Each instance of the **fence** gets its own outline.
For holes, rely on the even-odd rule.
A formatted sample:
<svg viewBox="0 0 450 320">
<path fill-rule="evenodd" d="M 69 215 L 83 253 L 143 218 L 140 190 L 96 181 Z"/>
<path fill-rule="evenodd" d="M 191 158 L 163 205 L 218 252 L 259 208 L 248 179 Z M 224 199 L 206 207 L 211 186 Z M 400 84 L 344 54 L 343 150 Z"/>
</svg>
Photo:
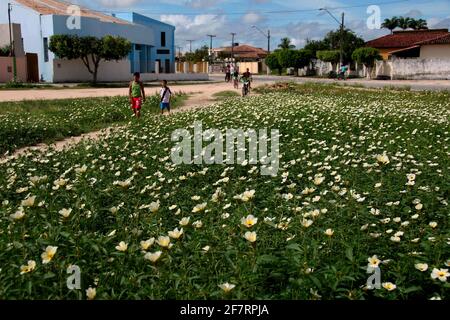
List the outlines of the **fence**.
<svg viewBox="0 0 450 320">
<path fill-rule="evenodd" d="M 196 63 L 190 62 L 176 62 L 176 72 L 179 73 L 208 73 L 208 62 L 200 62 Z"/>
</svg>

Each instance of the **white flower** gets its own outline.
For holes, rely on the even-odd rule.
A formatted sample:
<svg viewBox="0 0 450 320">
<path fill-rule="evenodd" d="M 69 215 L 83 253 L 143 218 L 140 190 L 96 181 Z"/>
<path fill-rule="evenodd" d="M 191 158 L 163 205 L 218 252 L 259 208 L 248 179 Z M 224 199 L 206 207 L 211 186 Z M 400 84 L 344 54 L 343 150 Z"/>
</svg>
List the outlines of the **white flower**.
<svg viewBox="0 0 450 320">
<path fill-rule="evenodd" d="M 257 236 L 256 232 L 252 232 L 248 231 L 244 234 L 244 238 L 248 241 L 252 243 L 256 241 L 257 237 Z"/>
<path fill-rule="evenodd" d="M 187 226 L 189 224 L 190 218 L 191 217 L 184 217 L 179 221 L 179 225 L 183 226 Z"/>
<path fill-rule="evenodd" d="M 60 210 L 59 213 L 59 214 L 65 218 L 68 218 L 70 215 L 72 211 L 72 209 L 68 209 L 64 208 Z"/>
<path fill-rule="evenodd" d="M 36 266 L 36 262 L 33 260 L 29 260 L 27 263 L 27 265 L 22 265 L 20 268 L 20 273 L 21 275 L 27 273 L 28 273 L 34 270 Z"/>
<path fill-rule="evenodd" d="M 168 233 L 169 237 L 173 238 L 174 239 L 178 239 L 182 236 L 183 232 L 183 228 L 182 227 L 179 231 L 178 228 L 176 228 L 172 231 L 169 231 Z"/>
<path fill-rule="evenodd" d="M 301 221 L 303 227 L 307 228 L 313 224 L 313 220 L 303 219 L 302 222 Z"/>
<path fill-rule="evenodd" d="M 54 246 L 47 246 L 45 250 L 41 255 L 43 265 L 44 264 L 46 264 L 50 262 L 53 258 L 57 251 L 58 247 Z"/>
<path fill-rule="evenodd" d="M 150 211 L 150 212 L 154 213 L 158 211 L 160 206 L 160 204 L 159 199 L 158 201 L 150 203 L 149 207 Z"/>
<path fill-rule="evenodd" d="M 11 218 L 14 220 L 20 220 L 24 218 L 25 217 L 25 213 L 22 207 L 20 208 L 15 213 L 10 215 L 10 219 Z"/>
<path fill-rule="evenodd" d="M 329 228 L 330 229 L 328 229 L 324 232 L 325 234 L 326 235 L 330 237 L 334 234 L 334 230 L 333 230 Z"/>
<path fill-rule="evenodd" d="M 155 240 L 155 238 L 153 237 L 147 240 L 143 241 L 140 242 L 141 249 L 145 251 L 146 250 L 154 244 Z"/>
<path fill-rule="evenodd" d="M 235 289 L 235 285 L 233 284 L 231 284 L 227 282 L 226 283 L 220 284 L 219 287 L 226 293 L 230 292 L 234 287 Z"/>
<path fill-rule="evenodd" d="M 389 291 L 392 291 L 396 289 L 396 285 L 390 282 L 384 282 L 386 283 L 382 283 L 383 288 L 384 288 Z"/>
<path fill-rule="evenodd" d="M 436 228 L 438 224 L 436 223 L 438 222 L 431 222 L 430 221 L 429 226 L 434 229 L 435 228 Z"/>
<path fill-rule="evenodd" d="M 417 263 L 416 265 L 415 263 L 415 268 L 418 270 L 423 272 L 427 270 L 428 268 L 428 264 L 424 263 Z"/>
<path fill-rule="evenodd" d="M 369 263 L 368 262 L 368 267 L 371 268 L 377 268 L 379 265 L 381 261 L 381 260 L 378 259 L 377 255 L 373 255 L 373 256 L 367 259 Z"/>
<path fill-rule="evenodd" d="M 147 253 L 144 255 L 144 259 L 149 260 L 153 263 L 155 263 L 160 257 L 162 253 L 161 251 L 156 251 L 158 252 L 151 253 Z"/>
<path fill-rule="evenodd" d="M 248 215 L 247 217 L 243 217 L 241 220 L 241 224 L 248 228 L 250 228 L 255 225 L 257 224 L 258 218 L 257 218 L 252 215 Z"/>
<path fill-rule="evenodd" d="M 162 247 L 168 247 L 166 248 L 170 247 L 170 237 L 166 236 L 159 236 L 157 241 L 156 242 Z"/>
<path fill-rule="evenodd" d="M 21 204 L 22 207 L 30 207 L 34 206 L 36 198 L 36 196 L 32 196 L 30 197 L 29 197 L 22 201 Z"/>
<path fill-rule="evenodd" d="M 203 224 L 201 220 L 198 220 L 192 223 L 192 225 L 196 228 L 200 228 L 204 225 Z"/>
<path fill-rule="evenodd" d="M 449 274 L 448 269 L 439 269 L 435 268 L 432 270 L 431 277 L 433 279 L 438 279 L 443 282 L 446 282 L 448 277 L 450 277 L 450 272 Z"/>
<path fill-rule="evenodd" d="M 195 213 L 199 212 L 204 211 L 207 205 L 207 203 L 202 203 L 197 205 L 192 209 L 193 214 L 194 213 Z"/>
<path fill-rule="evenodd" d="M 385 154 L 380 155 L 380 154 L 376 156 L 377 161 L 382 164 L 387 164 L 391 161 L 389 161 L 389 157 Z"/>
<path fill-rule="evenodd" d="M 206 246 L 202 248 L 203 252 L 205 252 L 205 253 L 209 251 L 210 250 L 210 246 Z"/>
<path fill-rule="evenodd" d="M 127 250 L 128 246 L 128 244 L 123 241 L 122 241 L 115 247 L 116 249 L 117 250 L 123 252 L 125 252 Z"/>
<path fill-rule="evenodd" d="M 96 294 L 96 288 L 93 288 L 89 287 L 86 291 L 86 295 L 88 299 L 89 300 L 93 300 L 95 298 Z"/>
</svg>

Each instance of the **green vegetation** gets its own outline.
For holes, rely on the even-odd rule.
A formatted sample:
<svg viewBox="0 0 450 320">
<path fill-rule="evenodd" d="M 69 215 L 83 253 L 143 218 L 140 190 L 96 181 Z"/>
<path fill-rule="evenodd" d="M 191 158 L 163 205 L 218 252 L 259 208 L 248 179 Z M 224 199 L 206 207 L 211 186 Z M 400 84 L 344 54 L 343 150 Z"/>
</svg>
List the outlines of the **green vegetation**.
<svg viewBox="0 0 450 320">
<path fill-rule="evenodd" d="M 9 159 L 0 163 L 0 299 L 188 299 L 403 299 L 420 300 L 449 298 L 448 269 L 450 264 L 449 187 L 450 95 L 445 93 L 412 92 L 356 89 L 311 84 L 303 86 L 289 84 L 266 87 L 263 95 L 225 100 L 206 108 L 165 117 L 144 116 L 97 142 L 87 141 L 69 150 Z M 202 120 L 203 130 L 214 128 L 224 133 L 226 128 L 279 129 L 280 165 L 277 177 L 261 176 L 259 164 L 244 163 L 215 165 L 197 164 L 176 165 L 171 161 L 172 133 L 177 129 L 187 129 L 192 135 L 194 122 Z M 67 290 L 67 270 L 70 265 L 80 266 L 83 290 Z M 381 287 L 374 290 L 367 289 L 368 269 L 381 268 Z"/>
</svg>

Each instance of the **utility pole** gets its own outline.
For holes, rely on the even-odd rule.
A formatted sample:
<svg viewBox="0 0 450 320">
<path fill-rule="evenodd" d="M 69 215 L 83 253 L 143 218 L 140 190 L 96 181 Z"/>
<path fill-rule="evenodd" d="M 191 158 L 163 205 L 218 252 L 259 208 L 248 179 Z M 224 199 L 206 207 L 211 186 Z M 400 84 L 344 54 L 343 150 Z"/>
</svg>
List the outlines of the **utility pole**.
<svg viewBox="0 0 450 320">
<path fill-rule="evenodd" d="M 212 73 L 212 69 L 213 55 L 213 51 L 212 53 L 213 47 L 213 38 L 217 36 L 215 35 L 214 35 L 208 34 L 210 35 L 206 35 L 210 38 L 210 42 L 209 59 L 209 68 L 208 72 L 211 73 Z"/>
<path fill-rule="evenodd" d="M 185 40 L 190 43 L 190 53 L 192 53 L 192 42 L 195 40 Z"/>
<path fill-rule="evenodd" d="M 328 9 L 324 8 L 320 8 L 319 10 L 322 11 L 326 11 L 340 26 L 340 64 L 342 67 L 343 63 L 343 56 L 344 52 L 343 51 L 344 38 L 344 34 L 345 22 L 344 24 L 345 19 L 345 15 L 344 11 L 342 14 L 341 21 L 339 21 Z"/>
<path fill-rule="evenodd" d="M 11 3 L 8 3 L 8 14 L 9 28 L 10 48 L 10 55 L 13 59 L 13 81 L 16 82 L 17 80 L 17 69 L 15 51 L 15 47 L 12 35 L 12 30 L 11 15 L 12 7 Z"/>
<path fill-rule="evenodd" d="M 267 44 L 267 50 L 270 55 L 270 43 L 271 35 L 270 30 L 268 30 L 266 35 L 261 29 L 254 25 L 251 27 L 254 28 L 257 30 L 266 37 L 268 41 Z"/>
<path fill-rule="evenodd" d="M 236 33 L 231 33 L 232 37 L 232 41 L 231 52 L 231 59 L 233 63 L 234 60 L 234 40 Z"/>
</svg>

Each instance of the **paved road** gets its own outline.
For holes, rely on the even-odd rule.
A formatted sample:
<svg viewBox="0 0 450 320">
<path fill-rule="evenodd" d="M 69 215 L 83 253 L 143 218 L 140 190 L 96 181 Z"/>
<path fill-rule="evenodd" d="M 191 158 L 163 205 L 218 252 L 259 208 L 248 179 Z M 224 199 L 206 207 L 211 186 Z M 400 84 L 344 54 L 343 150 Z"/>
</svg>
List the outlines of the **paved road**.
<svg viewBox="0 0 450 320">
<path fill-rule="evenodd" d="M 310 82 L 319 83 L 342 84 L 351 85 L 362 85 L 369 88 L 378 88 L 393 87 L 400 88 L 409 87 L 414 91 L 423 91 L 427 90 L 434 91 L 450 91 L 450 80 L 377 80 L 355 79 L 349 79 L 345 81 L 339 81 L 332 79 L 304 78 L 306 77 L 279 76 L 259 75 L 253 78 L 258 82 L 267 82 L 288 81 L 292 81 L 300 83 L 306 83 Z M 224 76 L 216 74 L 210 76 L 210 80 L 222 80 Z"/>
</svg>

